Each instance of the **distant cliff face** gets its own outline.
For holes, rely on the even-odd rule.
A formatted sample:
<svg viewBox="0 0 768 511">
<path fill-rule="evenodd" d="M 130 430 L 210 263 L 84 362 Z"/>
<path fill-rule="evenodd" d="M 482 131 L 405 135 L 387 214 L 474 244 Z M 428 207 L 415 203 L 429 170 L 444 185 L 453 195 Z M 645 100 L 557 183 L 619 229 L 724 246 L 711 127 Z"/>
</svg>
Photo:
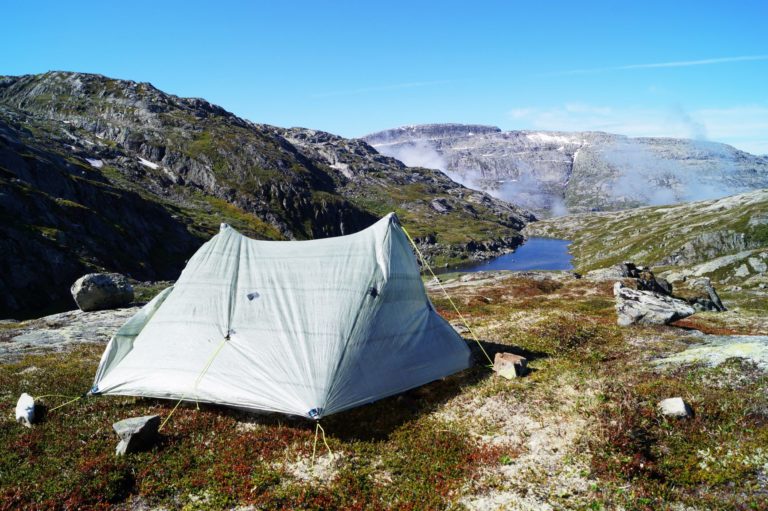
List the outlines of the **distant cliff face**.
<svg viewBox="0 0 768 511">
<path fill-rule="evenodd" d="M 86 271 L 115 270 L 141 280 L 176 278 L 188 257 L 226 221 L 248 236 L 265 239 L 309 239 L 348 234 L 366 227 L 385 214 L 394 210 L 434 262 L 442 263 L 499 254 L 521 243 L 520 229 L 534 217 L 527 211 L 456 183 L 440 172 L 424 168 L 411 168 L 372 149 L 367 143 L 313 130 L 281 128 L 252 123 L 202 99 L 175 97 L 148 84 L 78 73 L 52 72 L 39 75 L 0 78 L 0 318 L 18 311 L 45 307 L 67 299 L 70 284 Z"/>
<path fill-rule="evenodd" d="M 497 127 L 453 124 L 435 124 L 402 127 L 368 135 L 362 138 L 383 154 L 397 158 L 407 164 L 438 168 L 465 185 L 490 192 L 496 196 L 546 215 L 597 210 L 615 210 L 646 205 L 655 205 L 718 197 L 768 186 L 768 158 L 752 155 L 721 143 L 667 138 L 634 138 L 599 132 L 576 132 L 502 131 Z"/>
</svg>

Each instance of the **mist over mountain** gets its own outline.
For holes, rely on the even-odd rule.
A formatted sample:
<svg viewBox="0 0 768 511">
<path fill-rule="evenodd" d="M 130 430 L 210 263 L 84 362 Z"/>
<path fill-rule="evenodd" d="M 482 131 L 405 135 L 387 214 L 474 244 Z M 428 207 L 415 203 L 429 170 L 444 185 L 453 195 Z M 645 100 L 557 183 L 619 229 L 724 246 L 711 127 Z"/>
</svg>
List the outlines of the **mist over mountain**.
<svg viewBox="0 0 768 511">
<path fill-rule="evenodd" d="M 408 165 L 417 165 L 442 170 L 453 179 L 472 188 L 486 191 L 494 196 L 530 209 L 545 216 L 587 211 L 618 210 L 647 205 L 659 205 L 715 198 L 756 189 L 768 187 L 768 157 L 753 155 L 722 143 L 685 139 L 663 138 L 635 138 L 600 132 L 505 131 L 493 126 L 452 124 L 430 124 L 401 127 L 370 134 L 361 138 L 383 154 L 399 159 Z"/>
</svg>

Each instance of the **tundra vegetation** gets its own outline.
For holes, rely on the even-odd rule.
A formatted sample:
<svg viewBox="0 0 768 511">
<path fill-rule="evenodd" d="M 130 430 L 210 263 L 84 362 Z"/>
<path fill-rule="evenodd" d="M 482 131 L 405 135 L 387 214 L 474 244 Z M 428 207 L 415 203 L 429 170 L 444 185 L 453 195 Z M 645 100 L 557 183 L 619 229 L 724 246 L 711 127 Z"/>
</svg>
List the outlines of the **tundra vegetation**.
<svg viewBox="0 0 768 511">
<path fill-rule="evenodd" d="M 6 419 L 0 425 L 0 507 L 33 509 L 162 506 L 207 510 L 245 505 L 273 509 L 468 509 L 509 508 L 660 509 L 680 505 L 695 509 L 766 509 L 768 462 L 768 378 L 751 362 L 735 358 L 714 368 L 695 363 L 661 368 L 652 362 L 697 342 L 697 338 L 677 326 L 615 326 L 611 282 L 577 279 L 567 272 L 501 273 L 440 276 L 488 352 L 508 351 L 527 356 L 531 372 L 525 377 L 506 381 L 493 373 L 476 347 L 477 364 L 472 369 L 400 395 L 323 420 L 331 455 L 319 441 L 315 465 L 311 463 L 315 430 L 312 423 L 277 415 L 261 416 L 213 406 L 182 404 L 162 433 L 160 443 L 150 451 L 115 458 L 116 437 L 110 424 L 126 417 L 169 413 L 174 402 L 126 397 L 89 398 L 48 414 L 31 430 Z M 42 351 L 0 364 L 0 404 L 10 412 L 19 393 L 77 395 L 90 385 L 103 345 L 78 345 L 64 353 Z M 756 314 L 727 312 L 696 314 L 696 328 L 724 333 L 768 334 L 768 321 Z M 696 412 L 692 419 L 666 420 L 655 408 L 659 400 L 682 395 Z M 437 310 L 457 326 L 460 320 L 434 282 L 427 283 Z M 7 342 L 22 325 L 3 324 L 2 339 Z M 49 408 L 65 398 L 42 398 Z"/>
</svg>

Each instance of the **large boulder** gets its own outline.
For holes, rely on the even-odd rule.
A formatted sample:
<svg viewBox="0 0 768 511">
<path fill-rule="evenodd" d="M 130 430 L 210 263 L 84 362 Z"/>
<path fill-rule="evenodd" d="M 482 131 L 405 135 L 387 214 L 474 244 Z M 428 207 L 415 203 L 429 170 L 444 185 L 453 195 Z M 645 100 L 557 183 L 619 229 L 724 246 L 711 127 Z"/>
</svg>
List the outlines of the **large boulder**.
<svg viewBox="0 0 768 511">
<path fill-rule="evenodd" d="M 619 281 L 614 286 L 614 293 L 616 300 L 617 323 L 622 326 L 627 326 L 635 323 L 650 324 L 667 324 L 694 314 L 695 310 L 685 301 L 647 291 L 635 290 L 624 286 Z"/>
<path fill-rule="evenodd" d="M 84 311 L 91 311 L 116 308 L 128 306 L 134 300 L 134 292 L 132 286 L 123 275 L 112 273 L 92 273 L 83 276 L 72 285 L 71 292 L 74 299 L 79 308 Z"/>
</svg>

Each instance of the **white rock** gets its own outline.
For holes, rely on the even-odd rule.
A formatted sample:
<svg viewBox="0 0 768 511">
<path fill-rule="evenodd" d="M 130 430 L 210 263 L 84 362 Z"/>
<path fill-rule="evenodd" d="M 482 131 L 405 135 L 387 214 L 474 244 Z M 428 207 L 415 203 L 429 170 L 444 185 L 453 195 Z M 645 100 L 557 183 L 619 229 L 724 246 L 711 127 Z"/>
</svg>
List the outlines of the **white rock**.
<svg viewBox="0 0 768 511">
<path fill-rule="evenodd" d="M 16 405 L 15 411 L 16 421 L 29 428 L 31 428 L 35 418 L 35 405 L 33 397 L 26 393 L 22 393 Z"/>
<path fill-rule="evenodd" d="M 734 273 L 734 276 L 739 277 L 745 277 L 749 275 L 750 273 L 749 269 L 746 264 L 743 264 L 737 268 Z"/>
<path fill-rule="evenodd" d="M 161 167 L 158 164 L 145 159 L 140 157 L 138 157 L 139 163 L 142 165 L 152 169 L 155 170 L 159 169 Z"/>
<path fill-rule="evenodd" d="M 768 266 L 765 262 L 758 258 L 751 258 L 747 259 L 749 263 L 756 272 L 760 273 L 764 273 L 768 270 Z"/>
<path fill-rule="evenodd" d="M 613 267 L 596 269 L 597 270 L 592 270 L 586 273 L 585 277 L 589 280 L 596 281 L 614 280 L 623 278 L 623 276 L 620 268 L 616 266 Z"/>
<path fill-rule="evenodd" d="M 103 167 L 103 161 L 100 159 L 94 159 L 86 158 L 86 161 L 93 167 L 99 169 Z"/>
<path fill-rule="evenodd" d="M 692 411 L 688 404 L 680 397 L 674 397 L 665 399 L 658 403 L 658 407 L 663 415 L 670 417 L 681 418 L 687 418 L 692 415 Z"/>
</svg>

